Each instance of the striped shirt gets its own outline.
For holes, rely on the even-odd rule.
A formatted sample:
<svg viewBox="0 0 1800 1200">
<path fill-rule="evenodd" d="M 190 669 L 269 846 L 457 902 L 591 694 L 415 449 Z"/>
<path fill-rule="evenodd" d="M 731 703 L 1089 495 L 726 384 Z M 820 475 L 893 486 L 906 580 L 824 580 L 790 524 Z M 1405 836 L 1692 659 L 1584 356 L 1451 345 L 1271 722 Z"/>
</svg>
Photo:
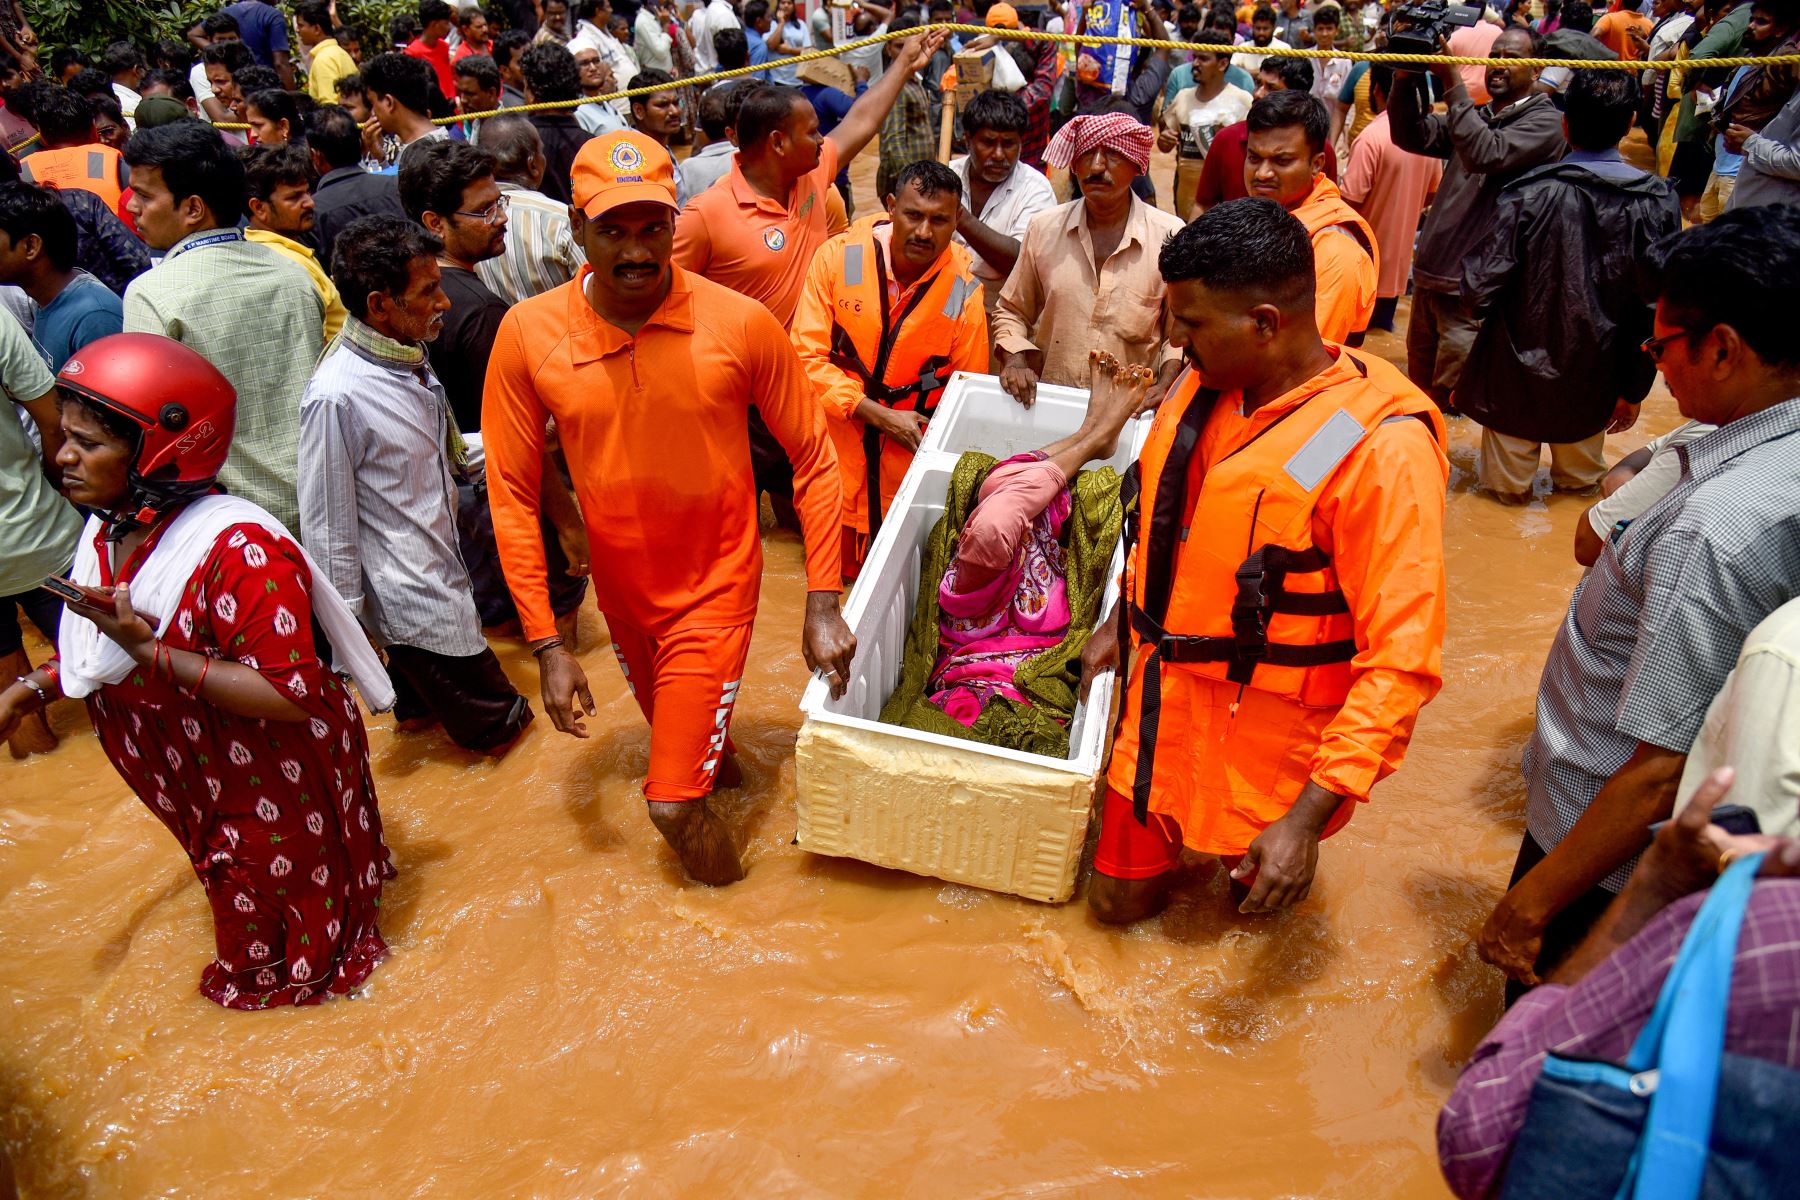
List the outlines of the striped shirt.
<svg viewBox="0 0 1800 1200">
<path fill-rule="evenodd" d="M 219 478 L 231 492 L 261 506 L 292 530 L 300 524 L 295 484 L 300 401 L 323 347 L 324 303 L 307 272 L 275 249 L 247 241 L 239 229 L 211 229 L 186 237 L 172 246 L 160 264 L 131 283 L 123 298 L 123 331 L 161 334 L 182 342 L 203 355 L 228 378 L 237 394 L 236 426 L 227 463 Z"/>
<path fill-rule="evenodd" d="M 476 275 L 508 306 L 550 290 L 571 280 L 586 260 L 583 251 L 571 234 L 568 206 L 538 192 L 504 180 L 498 184 L 508 204 L 504 252 L 499 256 L 476 264 Z"/>
<path fill-rule="evenodd" d="M 1686 754 L 1700 731 L 1705 713 L 1732 670 L 1748 632 L 1800 588 L 1800 399 L 1792 399 L 1739 419 L 1679 448 L 1682 474 L 1671 491 L 1628 526 L 1576 588 L 1543 672 L 1537 698 L 1535 730 L 1521 764 L 1529 789 L 1527 822 L 1531 835 L 1547 850 L 1557 845 L 1641 742 Z M 1621 889 L 1636 858 L 1601 882 L 1609 892 Z"/>
<path fill-rule="evenodd" d="M 456 530 L 457 496 L 445 450 L 449 435 L 447 398 L 423 357 L 415 368 L 365 349 L 351 331 L 374 343 L 383 340 L 352 317 L 307 387 L 299 410 L 301 539 L 335 588 L 380 644 L 409 646 L 447 656 L 467 657 L 487 649 Z"/>
</svg>

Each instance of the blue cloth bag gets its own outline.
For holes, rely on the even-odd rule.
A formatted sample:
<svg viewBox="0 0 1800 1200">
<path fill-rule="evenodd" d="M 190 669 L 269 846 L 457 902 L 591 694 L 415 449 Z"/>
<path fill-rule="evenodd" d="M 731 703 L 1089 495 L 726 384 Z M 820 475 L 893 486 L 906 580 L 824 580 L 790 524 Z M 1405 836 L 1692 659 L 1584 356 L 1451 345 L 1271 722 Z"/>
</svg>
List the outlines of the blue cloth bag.
<svg viewBox="0 0 1800 1200">
<path fill-rule="evenodd" d="M 1501 1200 L 1743 1200 L 1800 1195 L 1800 1072 L 1769 1061 L 1724 1052 L 1725 1021 L 1739 932 L 1762 854 L 1735 861 L 1714 886 L 1692 923 L 1650 1016 L 1624 1064 L 1549 1054 L 1536 1084 L 1500 1192 Z"/>
</svg>

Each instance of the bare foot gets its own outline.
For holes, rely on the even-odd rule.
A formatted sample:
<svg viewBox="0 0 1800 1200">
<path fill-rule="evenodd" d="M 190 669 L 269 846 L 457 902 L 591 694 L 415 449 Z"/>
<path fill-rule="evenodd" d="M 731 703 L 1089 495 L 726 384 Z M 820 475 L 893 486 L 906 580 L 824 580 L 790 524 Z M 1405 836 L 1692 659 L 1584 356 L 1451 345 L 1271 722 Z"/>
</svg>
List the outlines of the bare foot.
<svg viewBox="0 0 1800 1200">
<path fill-rule="evenodd" d="M 677 854 L 688 874 L 698 882 L 712 886 L 722 886 L 741 880 L 745 874 L 723 821 L 709 809 L 704 798 L 687 801 L 668 802 L 648 801 L 647 805 L 652 822 Z"/>
</svg>

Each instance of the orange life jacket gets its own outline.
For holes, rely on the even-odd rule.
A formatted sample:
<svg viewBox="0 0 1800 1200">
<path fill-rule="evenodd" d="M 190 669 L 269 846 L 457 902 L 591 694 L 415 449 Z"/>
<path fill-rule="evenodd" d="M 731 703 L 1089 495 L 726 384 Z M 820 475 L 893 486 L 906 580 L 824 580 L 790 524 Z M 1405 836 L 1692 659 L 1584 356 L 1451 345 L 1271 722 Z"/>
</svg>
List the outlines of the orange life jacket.
<svg viewBox="0 0 1800 1200">
<path fill-rule="evenodd" d="M 832 317 L 829 361 L 861 382 L 864 396 L 894 409 L 919 412 L 930 418 L 954 370 L 952 359 L 956 331 L 972 296 L 979 302 L 982 284 L 974 277 L 969 252 L 952 242 L 912 292 L 901 311 L 890 312 L 888 264 L 873 231 L 888 220 L 885 216 L 857 223 L 842 243 L 840 271 Z M 868 488 L 869 538 L 873 539 L 881 524 L 880 468 L 883 438 L 873 426 L 864 425 L 863 442 Z"/>
<path fill-rule="evenodd" d="M 122 155 L 111 147 L 96 143 L 40 150 L 20 161 L 22 181 L 62 188 L 80 188 L 98 195 L 111 211 L 118 209 L 124 190 L 120 182 Z"/>
<path fill-rule="evenodd" d="M 1366 382 L 1360 386 L 1328 385 L 1273 422 L 1251 441 L 1212 465 L 1189 496 L 1190 461 L 1219 393 L 1202 387 L 1194 370 L 1185 372 L 1164 403 L 1183 415 L 1155 426 L 1126 485 L 1140 496 L 1136 519 L 1127 523 L 1131 572 L 1125 618 L 1138 642 L 1153 647 L 1145 661 L 1134 803 L 1141 819 L 1147 810 L 1164 664 L 1283 697 L 1308 707 L 1337 708 L 1347 697 L 1359 643 L 1331 558 L 1312 541 L 1314 510 L 1323 485 L 1363 442 L 1389 423 L 1423 422 L 1441 447 L 1445 440 L 1444 422 L 1436 407 L 1387 362 L 1344 351 Z M 1181 562 L 1179 588 L 1175 576 L 1178 546 Z"/>
<path fill-rule="evenodd" d="M 1311 194 L 1291 213 L 1304 224 L 1316 249 L 1326 237 L 1349 237 L 1358 244 L 1371 263 L 1371 279 L 1379 279 L 1380 264 L 1378 244 L 1372 228 L 1364 218 L 1344 200 L 1336 184 L 1325 175 L 1319 175 Z M 1377 297 L 1372 286 L 1367 296 L 1358 298 L 1358 319 L 1352 333 L 1356 340 L 1350 344 L 1360 344 Z"/>
</svg>

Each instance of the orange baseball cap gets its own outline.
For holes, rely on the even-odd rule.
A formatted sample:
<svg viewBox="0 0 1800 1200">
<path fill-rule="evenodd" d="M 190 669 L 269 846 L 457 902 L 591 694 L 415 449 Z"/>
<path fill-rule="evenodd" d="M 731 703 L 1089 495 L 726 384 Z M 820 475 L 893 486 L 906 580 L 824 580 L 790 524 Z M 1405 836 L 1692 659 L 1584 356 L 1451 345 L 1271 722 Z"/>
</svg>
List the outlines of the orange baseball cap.
<svg viewBox="0 0 1800 1200">
<path fill-rule="evenodd" d="M 638 202 L 654 202 L 677 208 L 673 161 L 667 150 L 652 138 L 632 130 L 623 130 L 592 138 L 581 148 L 572 166 L 571 181 L 574 204 L 589 218 L 618 206 Z"/>
<path fill-rule="evenodd" d="M 988 28 L 1000 28 L 1016 30 L 1020 29 L 1020 19 L 1015 8 L 1007 3 L 996 3 L 989 8 L 984 22 Z"/>
</svg>

